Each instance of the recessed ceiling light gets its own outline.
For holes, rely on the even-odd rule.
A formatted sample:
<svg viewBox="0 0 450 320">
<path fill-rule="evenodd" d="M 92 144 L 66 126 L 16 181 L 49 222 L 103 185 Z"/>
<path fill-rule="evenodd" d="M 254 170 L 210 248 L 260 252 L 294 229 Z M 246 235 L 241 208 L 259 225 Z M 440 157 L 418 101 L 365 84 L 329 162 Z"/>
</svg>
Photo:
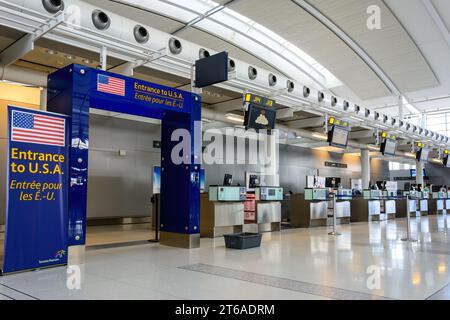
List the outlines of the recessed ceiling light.
<svg viewBox="0 0 450 320">
<path fill-rule="evenodd" d="M 91 60 L 87 59 L 83 59 L 83 62 L 87 64 L 91 64 L 93 62 Z"/>
<path fill-rule="evenodd" d="M 49 49 L 45 51 L 47 52 L 45 53 L 52 55 L 58 54 L 57 53 L 57 52 L 53 50 Z"/>
<path fill-rule="evenodd" d="M 75 59 L 75 57 L 71 55 L 65 55 L 66 59 L 71 60 Z"/>
</svg>

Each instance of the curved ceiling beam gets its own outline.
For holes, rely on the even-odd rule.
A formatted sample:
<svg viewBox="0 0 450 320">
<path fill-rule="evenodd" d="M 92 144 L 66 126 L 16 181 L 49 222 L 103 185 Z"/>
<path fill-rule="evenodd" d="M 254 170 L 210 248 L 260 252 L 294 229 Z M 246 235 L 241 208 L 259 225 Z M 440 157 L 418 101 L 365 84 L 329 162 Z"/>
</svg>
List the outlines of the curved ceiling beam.
<svg viewBox="0 0 450 320">
<path fill-rule="evenodd" d="M 305 0 L 290 0 L 294 3 L 310 14 L 325 26 L 344 42 L 347 46 L 355 52 L 378 77 L 391 92 L 398 97 L 404 97 L 408 104 L 412 105 L 411 101 L 402 93 L 396 85 L 384 71 L 372 58 L 368 53 L 355 42 L 352 38 L 330 19 L 317 9 Z M 416 110 L 418 114 L 420 112 L 417 108 L 413 107 L 411 111 Z"/>
</svg>

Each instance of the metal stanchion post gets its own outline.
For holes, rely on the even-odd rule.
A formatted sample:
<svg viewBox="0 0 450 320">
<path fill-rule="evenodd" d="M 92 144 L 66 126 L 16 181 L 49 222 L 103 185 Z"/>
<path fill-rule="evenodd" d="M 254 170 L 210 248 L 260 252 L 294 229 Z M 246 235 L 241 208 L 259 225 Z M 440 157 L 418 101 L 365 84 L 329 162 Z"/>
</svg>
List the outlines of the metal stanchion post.
<svg viewBox="0 0 450 320">
<path fill-rule="evenodd" d="M 410 223 L 411 219 L 410 214 L 410 201 L 409 194 L 406 198 L 407 204 L 406 202 L 407 218 L 407 237 L 400 240 L 405 241 L 412 242 L 416 242 L 417 240 L 411 238 L 411 234 Z"/>
<path fill-rule="evenodd" d="M 329 235 L 336 236 L 340 236 L 341 234 L 337 232 L 336 231 L 336 222 L 337 224 L 336 215 L 336 194 L 333 194 L 333 231 L 329 233 Z"/>
</svg>

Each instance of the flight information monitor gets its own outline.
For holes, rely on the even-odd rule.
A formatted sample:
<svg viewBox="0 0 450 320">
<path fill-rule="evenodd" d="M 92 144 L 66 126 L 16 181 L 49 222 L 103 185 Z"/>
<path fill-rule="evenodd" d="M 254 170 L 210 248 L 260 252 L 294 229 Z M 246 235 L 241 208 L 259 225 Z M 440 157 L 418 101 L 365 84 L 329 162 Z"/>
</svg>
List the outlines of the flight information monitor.
<svg viewBox="0 0 450 320">
<path fill-rule="evenodd" d="M 425 148 L 422 148 L 418 151 L 417 152 L 416 159 L 421 162 L 427 162 L 429 157 L 430 150 Z"/>
<path fill-rule="evenodd" d="M 331 147 L 332 146 L 343 148 L 347 148 L 349 132 L 347 128 L 346 128 L 334 125 L 330 131 L 329 132 L 328 143 L 329 141 Z"/>
<path fill-rule="evenodd" d="M 381 150 L 380 150 L 383 155 L 386 155 L 395 156 L 396 150 L 396 146 L 397 144 L 395 140 L 387 139 L 381 144 Z"/>
<path fill-rule="evenodd" d="M 276 116 L 275 101 L 270 99 L 258 96 L 251 94 L 246 94 L 244 97 L 244 102 L 246 106 L 244 123 L 246 130 L 253 129 L 259 132 L 259 130 L 268 130 L 269 132 L 275 128 Z"/>
</svg>

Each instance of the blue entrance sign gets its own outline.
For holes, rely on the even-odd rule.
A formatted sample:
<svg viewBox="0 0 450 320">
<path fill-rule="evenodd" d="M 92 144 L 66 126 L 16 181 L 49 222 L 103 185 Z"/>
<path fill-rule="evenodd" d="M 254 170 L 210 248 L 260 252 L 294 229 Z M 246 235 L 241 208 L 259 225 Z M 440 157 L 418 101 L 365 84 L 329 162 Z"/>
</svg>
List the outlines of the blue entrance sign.
<svg viewBox="0 0 450 320">
<path fill-rule="evenodd" d="M 67 246 L 68 218 L 67 214 L 68 204 L 67 198 L 68 192 L 68 134 L 69 122 L 68 117 L 45 112 L 9 106 L 8 109 L 9 131 L 6 226 L 4 258 L 2 273 L 8 273 L 59 265 L 67 264 Z"/>
</svg>

